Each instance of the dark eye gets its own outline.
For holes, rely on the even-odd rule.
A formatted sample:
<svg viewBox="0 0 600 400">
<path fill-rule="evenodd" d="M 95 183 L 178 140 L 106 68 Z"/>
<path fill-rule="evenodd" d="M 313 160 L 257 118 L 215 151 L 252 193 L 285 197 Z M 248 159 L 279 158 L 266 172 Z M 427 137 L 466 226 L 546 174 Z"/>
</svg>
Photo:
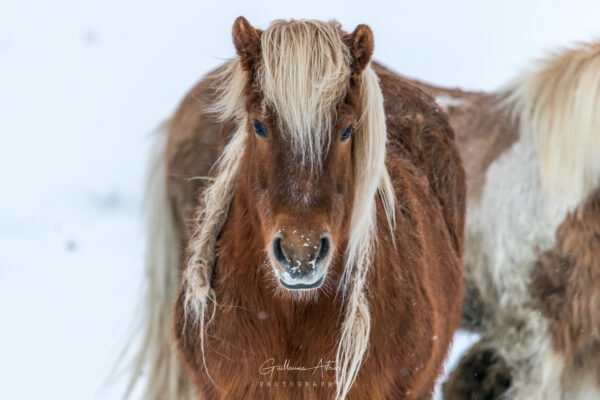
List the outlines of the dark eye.
<svg viewBox="0 0 600 400">
<path fill-rule="evenodd" d="M 258 120 L 254 120 L 253 122 L 253 126 L 255 133 L 259 136 L 263 137 L 267 137 L 267 130 L 265 126 L 260 122 Z"/>
<path fill-rule="evenodd" d="M 351 125 L 346 128 L 346 130 L 342 133 L 341 140 L 342 141 L 344 141 L 350 138 L 354 131 L 354 127 Z"/>
</svg>

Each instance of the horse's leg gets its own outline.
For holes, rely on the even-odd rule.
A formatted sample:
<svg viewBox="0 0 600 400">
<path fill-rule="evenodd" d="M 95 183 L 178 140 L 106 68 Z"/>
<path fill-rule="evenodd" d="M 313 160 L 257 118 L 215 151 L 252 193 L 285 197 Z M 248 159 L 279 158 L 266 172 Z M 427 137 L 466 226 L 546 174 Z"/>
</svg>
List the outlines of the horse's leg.
<svg viewBox="0 0 600 400">
<path fill-rule="evenodd" d="M 514 346 L 510 346 L 508 341 L 496 342 L 497 339 L 484 337 L 470 349 L 468 353 L 464 356 L 443 385 L 444 400 L 477 400 L 481 399 L 492 400 L 516 399 L 539 400 L 562 399 L 561 378 L 564 364 L 559 356 L 546 346 L 536 342 L 541 338 L 536 334 L 527 339 L 528 333 L 522 331 Z"/>
<path fill-rule="evenodd" d="M 479 342 L 472 347 L 466 356 L 464 356 L 455 370 L 449 375 L 448 379 L 443 386 L 443 395 L 445 400 L 454 400 L 475 398 L 490 399 L 498 398 L 510 388 L 512 379 L 508 368 L 503 358 L 491 347 L 487 347 L 484 342 Z M 476 396 L 477 392 L 480 396 Z"/>
</svg>

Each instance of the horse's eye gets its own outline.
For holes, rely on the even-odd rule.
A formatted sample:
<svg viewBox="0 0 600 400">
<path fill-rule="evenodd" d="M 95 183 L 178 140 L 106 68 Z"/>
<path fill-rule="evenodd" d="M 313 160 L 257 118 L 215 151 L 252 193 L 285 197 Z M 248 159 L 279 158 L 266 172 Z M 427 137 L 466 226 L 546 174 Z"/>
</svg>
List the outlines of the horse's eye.
<svg viewBox="0 0 600 400">
<path fill-rule="evenodd" d="M 258 120 L 254 120 L 253 122 L 253 126 L 255 133 L 259 136 L 263 137 L 267 137 L 267 130 L 265 126 L 260 122 Z"/>
<path fill-rule="evenodd" d="M 342 133 L 341 140 L 342 141 L 344 141 L 348 139 L 352 135 L 354 131 L 354 127 L 351 125 L 346 128 L 346 130 Z"/>
</svg>

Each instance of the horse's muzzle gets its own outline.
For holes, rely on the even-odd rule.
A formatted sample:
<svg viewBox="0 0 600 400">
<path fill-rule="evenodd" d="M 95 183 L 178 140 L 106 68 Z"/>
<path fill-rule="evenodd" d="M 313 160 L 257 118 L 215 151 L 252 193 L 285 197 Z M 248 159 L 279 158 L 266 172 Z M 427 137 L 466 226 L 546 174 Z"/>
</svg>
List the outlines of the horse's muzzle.
<svg viewBox="0 0 600 400">
<path fill-rule="evenodd" d="M 279 283 L 287 290 L 308 290 L 315 289 L 321 286 L 323 282 L 325 273 L 319 268 L 328 257 L 330 250 L 330 240 L 328 234 L 323 234 L 318 240 L 312 239 L 307 235 L 297 235 L 302 240 L 290 240 L 278 235 L 273 240 L 273 256 L 281 268 L 278 272 Z"/>
</svg>

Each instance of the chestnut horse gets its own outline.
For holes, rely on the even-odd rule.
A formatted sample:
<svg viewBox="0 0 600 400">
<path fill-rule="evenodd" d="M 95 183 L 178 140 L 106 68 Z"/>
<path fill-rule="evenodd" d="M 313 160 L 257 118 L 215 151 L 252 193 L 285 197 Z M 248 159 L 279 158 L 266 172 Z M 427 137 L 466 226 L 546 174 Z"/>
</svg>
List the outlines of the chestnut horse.
<svg viewBox="0 0 600 400">
<path fill-rule="evenodd" d="M 478 93 L 439 88 L 420 83 L 416 83 L 447 108 L 465 165 L 468 186 L 465 255 L 466 294 L 463 321 L 466 328 L 481 333 L 481 339 L 463 359 L 444 387 L 445 400 L 478 399 L 544 399 L 584 400 L 600 399 L 600 43 L 592 43 L 551 55 L 499 93 Z"/>
<path fill-rule="evenodd" d="M 160 151 L 150 187 L 153 222 L 151 226 L 147 331 L 136 374 L 149 367 L 146 399 L 189 399 L 194 393 L 206 399 L 285 399 L 348 398 L 355 399 L 430 399 L 454 332 L 460 322 L 463 292 L 462 259 L 465 195 L 464 173 L 447 117 L 429 96 L 384 68 L 370 63 L 374 42 L 370 28 L 360 24 L 352 34 L 344 33 L 337 22 L 301 21 L 277 21 L 264 31 L 253 28 L 242 16 L 235 21 L 232 36 L 238 56 L 208 75 L 188 94 L 168 124 L 168 137 Z"/>
</svg>

